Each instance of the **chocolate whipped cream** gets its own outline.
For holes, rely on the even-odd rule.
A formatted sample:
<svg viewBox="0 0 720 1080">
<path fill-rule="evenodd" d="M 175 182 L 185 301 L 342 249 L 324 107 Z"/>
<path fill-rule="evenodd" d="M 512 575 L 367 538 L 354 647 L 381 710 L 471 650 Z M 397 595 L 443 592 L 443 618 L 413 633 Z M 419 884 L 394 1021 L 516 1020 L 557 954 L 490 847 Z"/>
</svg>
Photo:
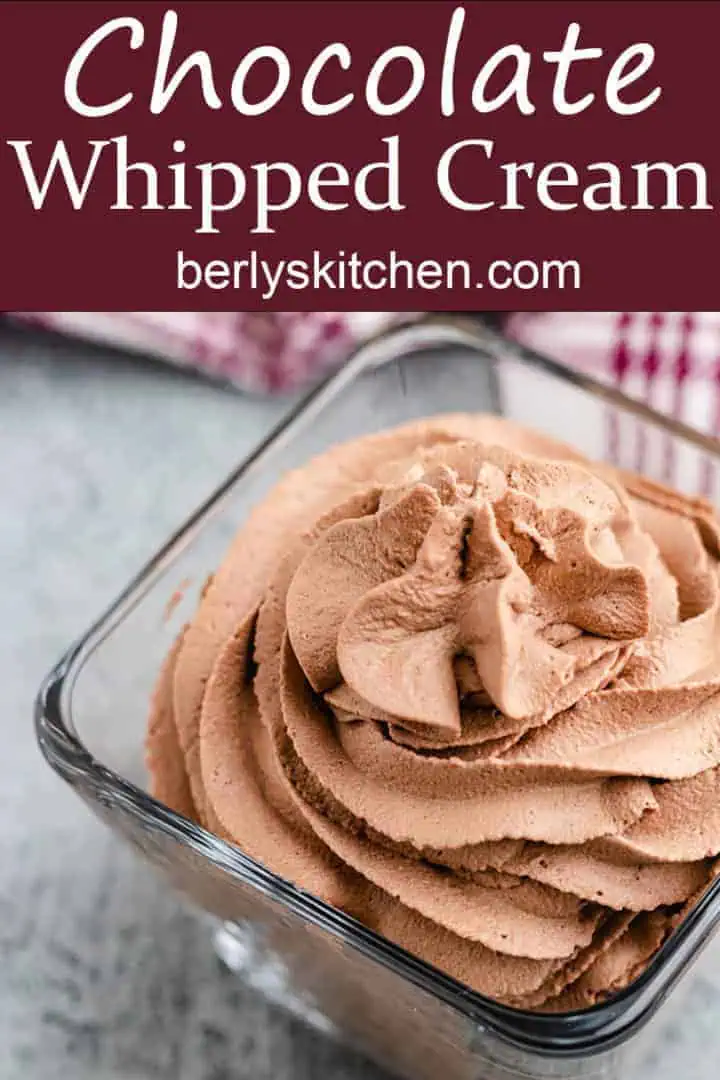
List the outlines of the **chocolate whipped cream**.
<svg viewBox="0 0 720 1080">
<path fill-rule="evenodd" d="M 709 506 L 629 474 L 586 462 L 568 448 L 497 418 L 452 414 L 335 447 L 283 479 L 242 529 L 163 668 L 153 703 L 147 754 L 156 796 L 270 867 L 475 989 L 515 1007 L 559 1010 L 583 1008 L 622 988 L 642 970 L 711 876 L 720 847 L 720 648 L 718 634 L 718 528 Z"/>
</svg>

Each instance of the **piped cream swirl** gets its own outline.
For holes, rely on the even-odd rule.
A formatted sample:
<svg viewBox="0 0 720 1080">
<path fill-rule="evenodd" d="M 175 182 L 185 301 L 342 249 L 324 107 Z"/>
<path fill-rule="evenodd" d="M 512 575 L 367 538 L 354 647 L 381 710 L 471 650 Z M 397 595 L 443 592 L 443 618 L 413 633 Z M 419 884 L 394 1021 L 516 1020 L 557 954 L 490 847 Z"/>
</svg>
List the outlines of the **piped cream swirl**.
<svg viewBox="0 0 720 1080">
<path fill-rule="evenodd" d="M 156 691 L 147 752 L 157 796 L 272 867 L 482 992 L 522 1008 L 579 1008 L 626 984 L 658 949 L 684 907 L 709 879 L 720 844 L 720 666 L 717 642 L 718 532 L 709 507 L 640 479 L 582 461 L 569 449 L 494 418 L 452 415 L 338 446 L 285 478 L 245 525 L 166 664 Z"/>
</svg>

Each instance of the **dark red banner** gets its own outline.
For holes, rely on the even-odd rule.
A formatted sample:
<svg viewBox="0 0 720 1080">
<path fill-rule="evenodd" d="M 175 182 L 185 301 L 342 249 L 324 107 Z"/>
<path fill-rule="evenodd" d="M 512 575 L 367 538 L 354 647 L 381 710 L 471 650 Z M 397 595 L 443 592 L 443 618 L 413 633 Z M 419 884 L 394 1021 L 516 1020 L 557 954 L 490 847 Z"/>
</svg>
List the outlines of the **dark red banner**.
<svg viewBox="0 0 720 1080">
<path fill-rule="evenodd" d="M 720 222 L 720 147 L 714 120 L 720 85 L 716 56 L 720 30 L 720 6 L 714 3 L 369 3 L 17 3 L 0 5 L 0 82 L 4 110 L 0 143 L 0 300 L 4 309 L 226 309 L 652 309 L 716 308 Z"/>
</svg>

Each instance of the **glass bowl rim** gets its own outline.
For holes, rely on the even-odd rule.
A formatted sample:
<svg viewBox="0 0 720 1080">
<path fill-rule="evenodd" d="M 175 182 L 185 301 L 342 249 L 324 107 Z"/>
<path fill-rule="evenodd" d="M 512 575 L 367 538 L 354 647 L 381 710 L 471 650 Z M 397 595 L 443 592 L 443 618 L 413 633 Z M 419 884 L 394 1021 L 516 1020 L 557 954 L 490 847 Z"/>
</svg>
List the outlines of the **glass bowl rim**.
<svg viewBox="0 0 720 1080">
<path fill-rule="evenodd" d="M 155 553 L 93 625 L 69 648 L 45 678 L 36 697 L 34 713 L 37 742 L 46 761 L 68 784 L 82 788 L 107 807 L 115 807 L 194 850 L 217 868 L 291 910 L 298 917 L 318 927 L 404 978 L 520 1051 L 551 1057 L 586 1057 L 610 1050 L 626 1040 L 649 1020 L 710 937 L 720 917 L 720 876 L 714 880 L 641 974 L 626 989 L 589 1009 L 563 1014 L 544 1014 L 509 1008 L 473 990 L 316 897 L 284 879 L 196 823 L 175 812 L 95 758 L 73 729 L 71 702 L 72 687 L 88 658 L 152 587 L 153 583 L 244 479 L 315 412 L 319 412 L 361 373 L 412 352 L 454 346 L 479 353 L 489 362 L 509 358 L 573 386 L 645 420 L 720 459 L 720 441 L 625 395 L 619 390 L 512 341 L 499 332 L 467 316 L 430 316 L 385 332 L 358 347 L 345 364 L 314 387 L 230 473 Z"/>
</svg>

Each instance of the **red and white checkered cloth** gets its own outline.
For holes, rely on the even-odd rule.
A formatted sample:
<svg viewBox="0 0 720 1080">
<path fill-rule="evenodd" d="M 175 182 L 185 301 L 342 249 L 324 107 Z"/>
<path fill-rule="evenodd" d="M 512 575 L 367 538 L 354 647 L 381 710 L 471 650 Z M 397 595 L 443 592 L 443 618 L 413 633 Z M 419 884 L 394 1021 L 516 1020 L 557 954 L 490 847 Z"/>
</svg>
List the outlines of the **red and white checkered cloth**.
<svg viewBox="0 0 720 1080">
<path fill-rule="evenodd" d="M 580 369 L 659 410 L 710 434 L 720 434 L 720 312 L 583 312 L 579 313 L 518 313 L 509 319 L 506 329 L 510 335 L 538 352 Z"/>
<path fill-rule="evenodd" d="M 720 436 L 720 312 L 588 312 L 572 313 L 514 314 L 505 326 L 508 333 L 532 349 L 577 368 L 639 400 L 653 408 L 713 436 Z M 646 473 L 670 485 L 715 499 L 720 498 L 720 477 L 716 455 L 694 451 L 670 433 L 647 425 L 641 419 L 621 414 L 610 405 L 606 410 L 603 456 L 621 466 Z"/>
<path fill-rule="evenodd" d="M 293 389 L 342 361 L 356 345 L 392 325 L 410 320 L 412 313 L 365 312 L 275 312 L 269 313 L 229 312 L 23 312 L 13 314 L 16 318 L 57 331 L 160 357 L 184 366 L 195 367 L 228 379 L 249 390 L 275 392 Z"/>
</svg>

